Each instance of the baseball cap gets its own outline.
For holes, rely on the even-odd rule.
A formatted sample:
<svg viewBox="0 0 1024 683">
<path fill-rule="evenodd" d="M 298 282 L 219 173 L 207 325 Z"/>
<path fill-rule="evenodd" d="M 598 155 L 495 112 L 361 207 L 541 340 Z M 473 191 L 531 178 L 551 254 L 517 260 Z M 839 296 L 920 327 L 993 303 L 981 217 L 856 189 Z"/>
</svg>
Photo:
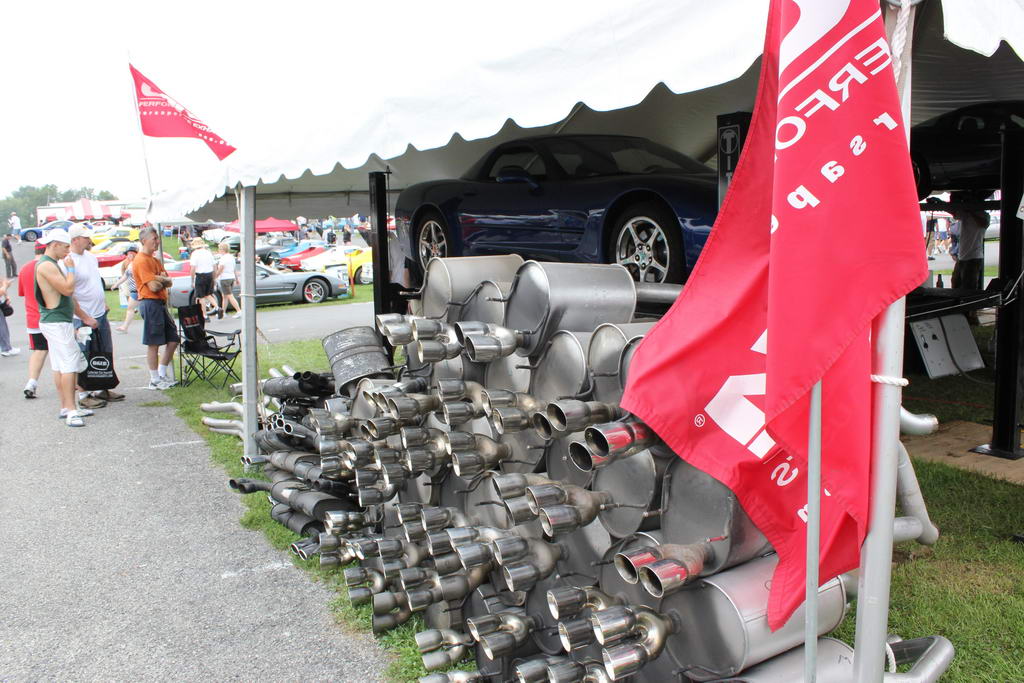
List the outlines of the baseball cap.
<svg viewBox="0 0 1024 683">
<path fill-rule="evenodd" d="M 70 238 L 67 232 L 61 229 L 54 229 L 49 231 L 49 232 L 37 241 L 41 244 L 47 245 L 53 242 L 61 242 L 66 244 L 70 244 Z"/>
<path fill-rule="evenodd" d="M 73 240 L 74 238 L 81 237 L 87 237 L 91 238 L 93 234 L 92 230 L 81 224 L 76 224 L 71 226 L 69 234 L 69 239 Z"/>
<path fill-rule="evenodd" d="M 139 245 L 135 243 L 131 243 L 126 247 L 125 252 L 139 252 Z"/>
</svg>

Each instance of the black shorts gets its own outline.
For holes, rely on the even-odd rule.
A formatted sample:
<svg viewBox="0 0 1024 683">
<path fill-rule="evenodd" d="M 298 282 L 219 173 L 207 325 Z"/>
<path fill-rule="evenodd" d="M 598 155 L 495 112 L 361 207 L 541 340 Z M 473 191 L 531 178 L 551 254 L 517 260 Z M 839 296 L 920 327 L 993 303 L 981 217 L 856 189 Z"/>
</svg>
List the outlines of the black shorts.
<svg viewBox="0 0 1024 683">
<path fill-rule="evenodd" d="M 30 340 L 29 343 L 30 349 L 34 351 L 39 350 L 48 350 L 48 345 L 45 336 L 41 333 L 31 333 L 29 336 Z"/>
<path fill-rule="evenodd" d="M 213 294 L 213 272 L 207 273 L 197 273 L 195 276 L 195 295 L 196 299 L 200 299 L 209 296 Z"/>
<path fill-rule="evenodd" d="M 175 324 L 171 318 L 164 301 L 146 298 L 139 301 L 139 310 L 143 320 L 143 330 L 142 343 L 147 346 L 160 346 L 165 344 L 180 341 Z"/>
<path fill-rule="evenodd" d="M 218 285 L 220 293 L 225 297 L 231 295 L 235 281 L 232 277 L 231 279 L 222 279 L 218 281 Z"/>
</svg>

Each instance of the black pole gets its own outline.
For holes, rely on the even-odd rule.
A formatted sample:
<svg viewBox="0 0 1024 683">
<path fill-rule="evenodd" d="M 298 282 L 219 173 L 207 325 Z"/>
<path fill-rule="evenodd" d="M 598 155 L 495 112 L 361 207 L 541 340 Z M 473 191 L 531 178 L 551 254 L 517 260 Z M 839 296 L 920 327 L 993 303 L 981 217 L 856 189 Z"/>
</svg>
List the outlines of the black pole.
<svg viewBox="0 0 1024 683">
<path fill-rule="evenodd" d="M 390 289 L 390 262 L 388 244 L 387 214 L 388 210 L 387 201 L 386 173 L 376 171 L 369 173 L 370 202 L 372 210 L 374 233 L 374 240 L 372 257 L 374 274 L 373 278 L 374 306 L 375 316 L 392 310 L 389 299 Z"/>
<path fill-rule="evenodd" d="M 1021 350 L 1024 343 L 1024 311 L 1021 290 L 1024 283 L 1019 282 L 1024 264 L 1024 237 L 1021 218 L 1016 217 L 1024 186 L 1024 132 L 1009 128 L 1002 135 L 1002 152 L 999 263 L 999 279 L 1005 289 L 1017 285 L 1004 304 L 998 309 L 996 331 L 995 399 L 992 442 L 972 450 L 981 453 L 1011 459 L 1024 458 L 1020 445 L 1021 405 L 1024 394 L 1024 355 Z"/>
</svg>

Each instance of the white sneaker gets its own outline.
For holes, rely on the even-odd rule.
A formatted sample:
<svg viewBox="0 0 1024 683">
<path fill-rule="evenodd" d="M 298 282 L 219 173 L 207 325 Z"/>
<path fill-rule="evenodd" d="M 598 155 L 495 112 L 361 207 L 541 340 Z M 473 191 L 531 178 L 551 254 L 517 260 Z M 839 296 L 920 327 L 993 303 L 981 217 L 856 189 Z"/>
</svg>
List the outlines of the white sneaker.
<svg viewBox="0 0 1024 683">
<path fill-rule="evenodd" d="M 242 315 L 241 313 L 237 313 L 232 316 L 233 319 L 239 319 L 243 316 Z"/>
<path fill-rule="evenodd" d="M 7 351 L 0 352 L 0 356 L 8 357 L 18 355 L 21 353 L 21 348 L 14 347 Z"/>
<path fill-rule="evenodd" d="M 164 389 L 173 387 L 178 385 L 178 381 L 172 377 L 166 378 L 168 377 L 163 377 L 160 381 L 164 385 Z"/>
<path fill-rule="evenodd" d="M 65 419 L 72 415 L 77 415 L 80 417 L 88 417 L 94 415 L 94 411 L 90 409 L 78 408 L 80 409 L 65 412 L 63 411 L 58 414 L 58 419 Z"/>
<path fill-rule="evenodd" d="M 164 380 L 151 380 L 149 384 L 146 388 L 150 390 L 157 390 L 162 391 L 166 389 L 167 387 L 163 381 Z"/>
</svg>

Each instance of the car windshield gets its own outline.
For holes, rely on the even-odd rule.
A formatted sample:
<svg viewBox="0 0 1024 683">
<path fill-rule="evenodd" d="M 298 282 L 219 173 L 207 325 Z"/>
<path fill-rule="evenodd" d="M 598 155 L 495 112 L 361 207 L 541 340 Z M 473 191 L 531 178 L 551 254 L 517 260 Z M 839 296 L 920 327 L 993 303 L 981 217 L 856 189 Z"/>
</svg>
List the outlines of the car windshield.
<svg viewBox="0 0 1024 683">
<path fill-rule="evenodd" d="M 678 152 L 640 138 L 595 136 L 591 137 L 572 137 L 549 139 L 546 144 L 551 154 L 570 178 L 581 178 L 614 175 L 666 174 L 706 175 L 712 172 L 708 167 Z"/>
</svg>

